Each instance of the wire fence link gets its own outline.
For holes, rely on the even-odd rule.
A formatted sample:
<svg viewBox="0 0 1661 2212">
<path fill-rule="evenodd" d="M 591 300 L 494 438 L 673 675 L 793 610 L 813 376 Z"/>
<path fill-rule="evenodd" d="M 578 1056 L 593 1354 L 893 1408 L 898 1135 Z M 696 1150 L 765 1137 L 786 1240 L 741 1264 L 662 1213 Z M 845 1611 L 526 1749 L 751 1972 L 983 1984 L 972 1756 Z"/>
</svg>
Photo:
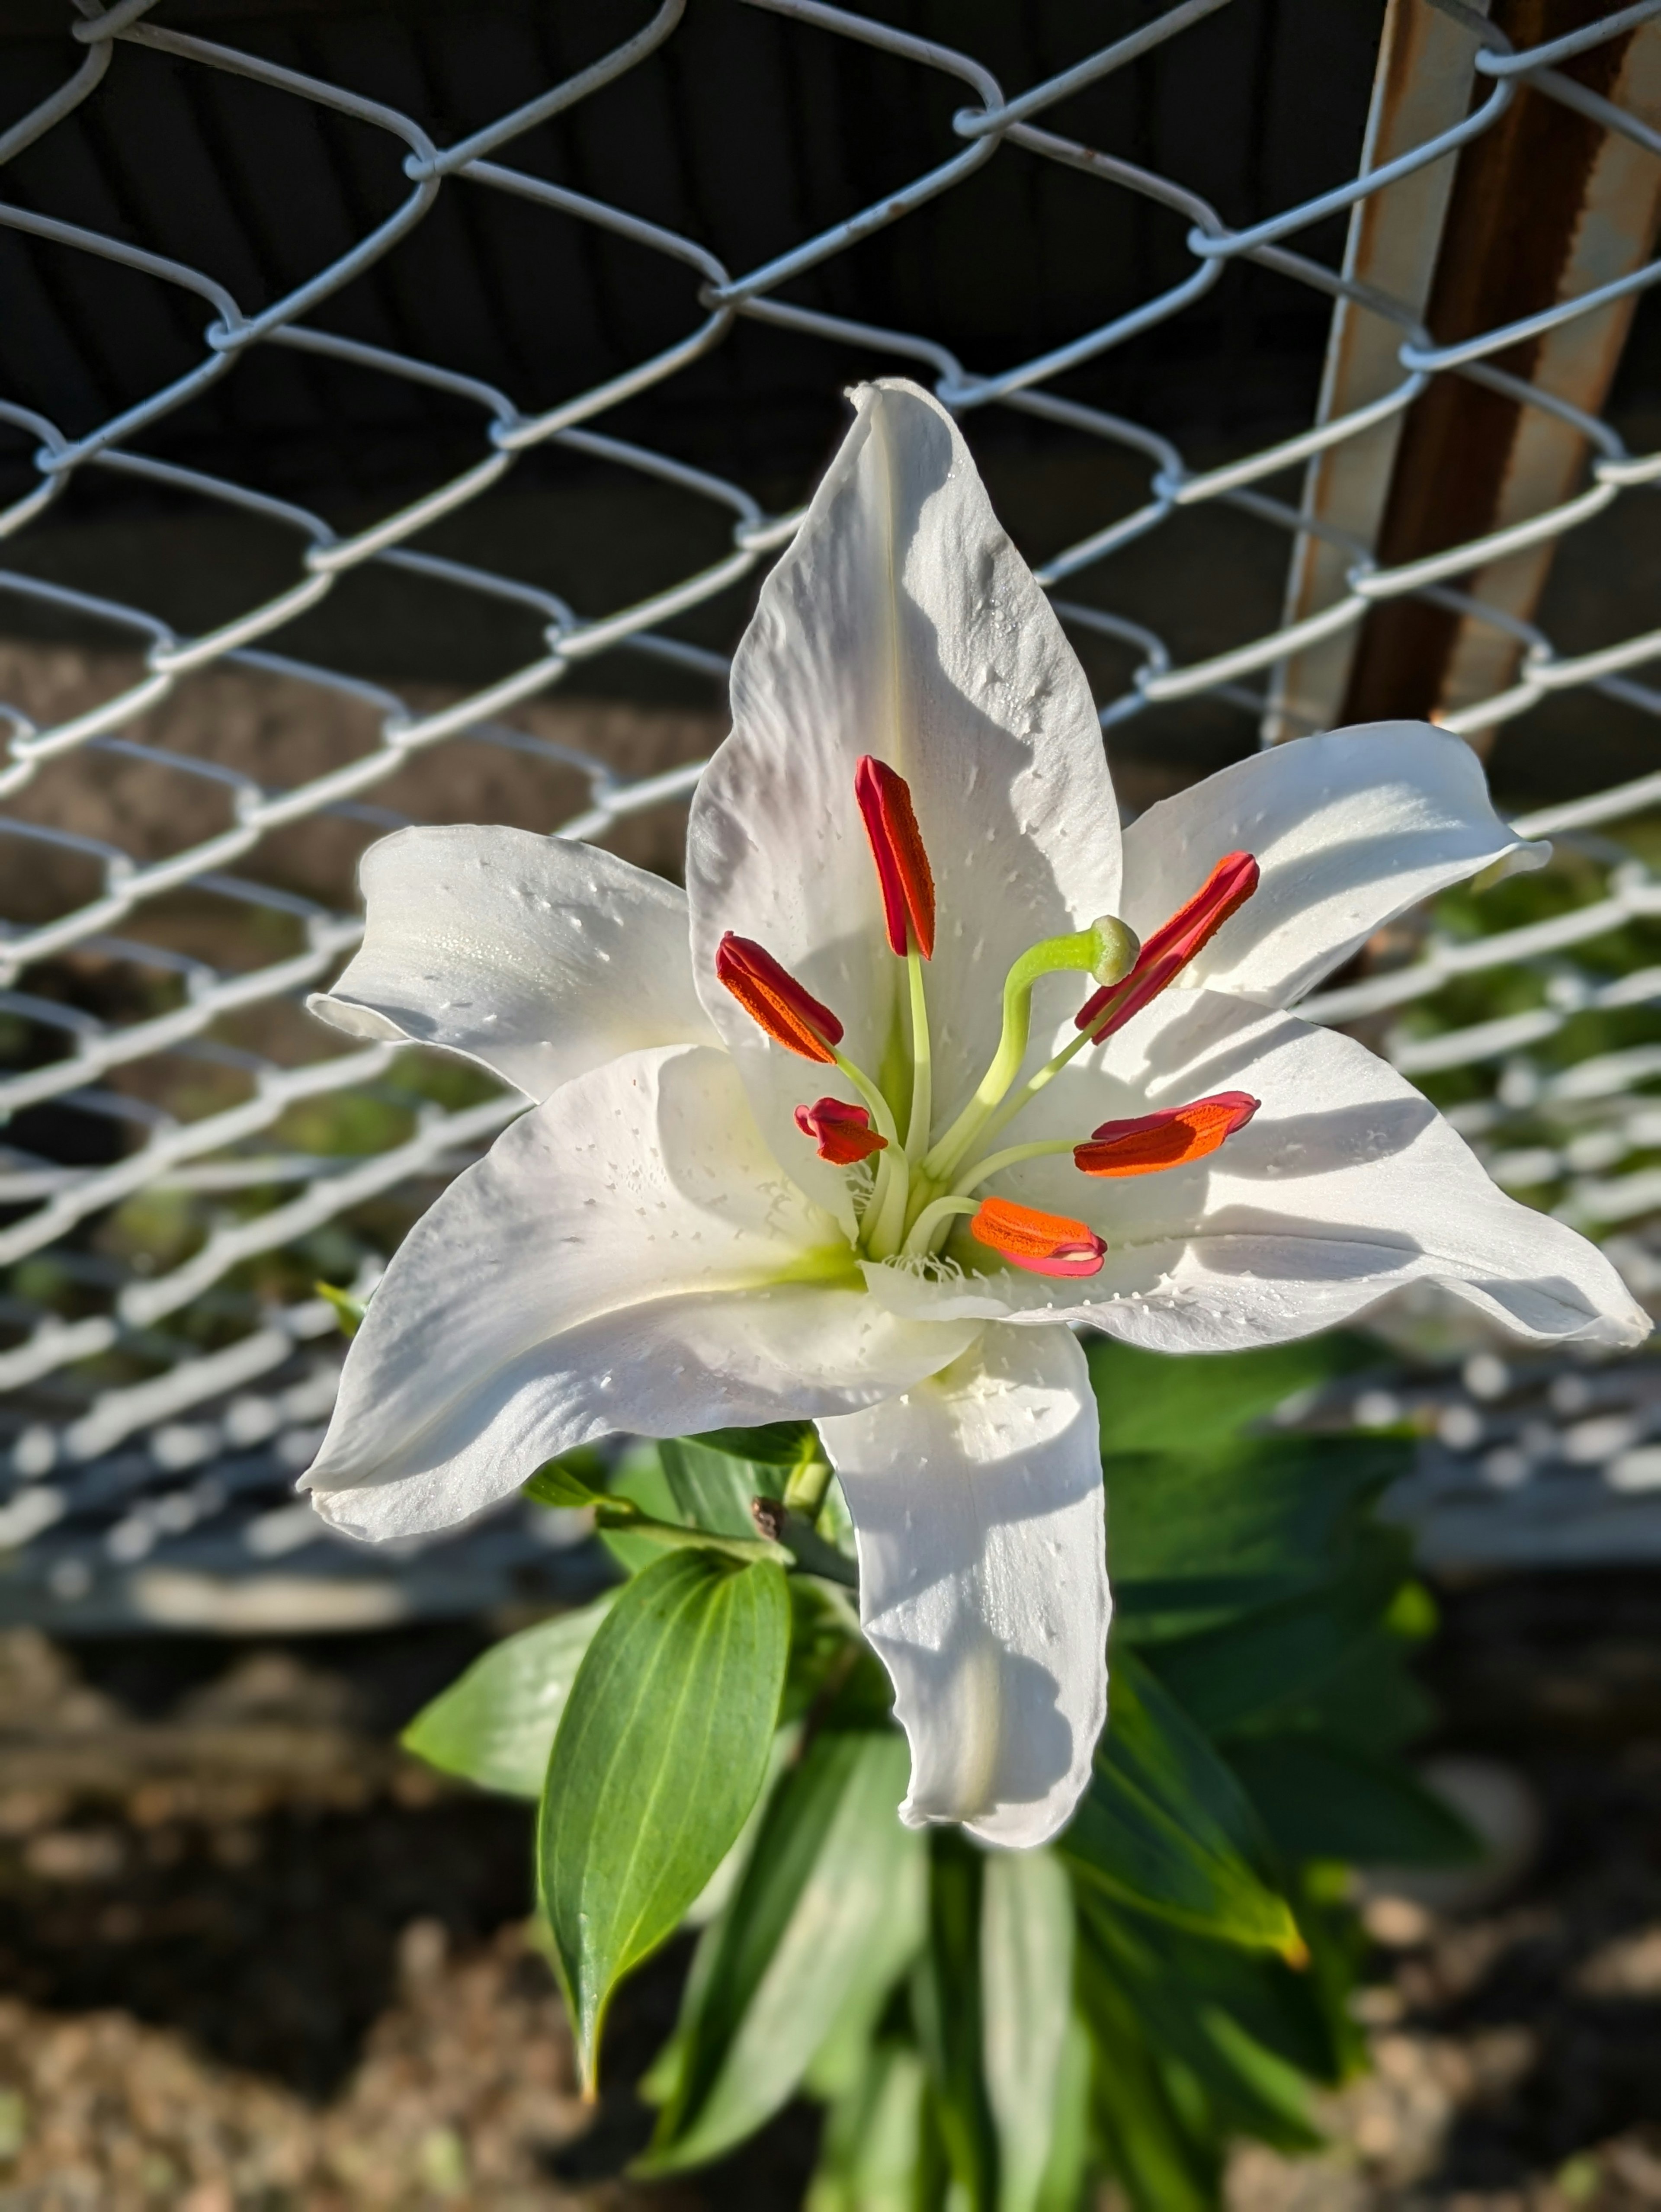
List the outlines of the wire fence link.
<svg viewBox="0 0 1661 2212">
<path fill-rule="evenodd" d="M 541 753 L 587 777 L 587 805 L 557 828 L 585 839 L 687 799 L 697 763 L 625 776 L 605 757 L 536 737 L 511 718 L 587 661 L 618 651 L 721 679 L 723 656 L 676 634 L 676 621 L 764 571 L 799 525 L 739 483 L 602 427 L 625 404 L 669 385 L 751 321 L 851 351 L 869 372 L 919 374 L 966 423 L 1011 411 L 1148 465 L 1146 495 L 1037 564 L 1064 622 L 1128 664 L 1099 708 L 1109 742 L 1164 706 L 1203 698 L 1287 730 L 1283 674 L 1299 653 L 1355 634 L 1375 607 L 1400 599 L 1442 608 L 1519 647 L 1503 684 L 1444 713 L 1450 729 L 1481 737 L 1571 691 L 1619 702 L 1661 733 L 1661 626 L 1571 651 L 1482 592 L 1496 563 L 1580 532 L 1617 502 L 1648 501 L 1661 482 L 1661 452 L 1631 453 L 1610 422 L 1515 370 L 1531 343 L 1603 314 L 1661 280 L 1656 259 L 1450 344 L 1432 338 L 1422 307 L 1305 247 L 1333 216 L 1349 219 L 1495 130 L 1525 88 L 1658 156 L 1655 123 L 1561 70 L 1661 16 L 1649 0 L 1524 52 L 1457 0 L 1436 3 L 1469 50 L 1470 106 L 1400 153 L 1241 228 L 1185 183 L 1053 130 L 1050 110 L 1199 29 L 1232 0 L 1185 0 L 1043 81 L 1010 91 L 975 57 L 823 0 L 749 0 L 788 38 L 857 41 L 961 98 L 945 155 L 874 203 L 751 269 L 732 270 L 704 242 L 514 164 L 515 142 L 636 70 L 683 34 L 690 0 L 668 0 L 610 53 L 447 146 L 400 109 L 227 41 L 167 27 L 159 0 L 76 1 L 58 86 L 0 135 L 0 167 L 101 99 L 143 51 L 326 112 L 387 139 L 403 176 L 397 202 L 316 272 L 256 310 L 204 269 L 33 205 L 0 202 L 0 227 L 180 295 L 200 322 L 192 365 L 87 428 L 0 396 L 0 419 L 30 474 L 0 525 L 19 544 L 82 477 L 115 478 L 287 534 L 290 580 L 198 635 L 22 564 L 0 570 L 4 604 L 136 654 L 138 674 L 58 720 L 1 703 L 0 850 L 15 882 L 49 859 L 93 887 L 55 912 L 0 927 L 0 1012 L 31 1044 L 0 1072 L 0 1114 L 67 1108 L 113 1132 L 104 1158 L 69 1163 L 16 1141 L 0 1150 L 0 1377 L 14 1490 L 0 1508 L 0 1547 L 36 1540 L 96 1509 L 98 1558 L 131 1568 L 215 1520 L 233 1492 L 266 1502 L 233 1528 L 248 1572 L 320 1539 L 269 1492 L 301 1464 L 330 1402 L 332 1312 L 299 1278 L 257 1266 L 407 1186 L 420 1194 L 479 1152 L 516 1108 L 506 1097 L 417 1097 L 393 1051 L 285 1030 L 282 1054 L 229 1042 L 228 1018 L 297 999 L 327 979 L 359 937 L 359 917 L 258 879 L 260 851 L 276 830 L 325 817 L 392 823 L 372 794 L 423 752 L 463 738 Z M 1661 964 L 1591 957 L 1621 931 L 1661 915 L 1652 847 L 1610 834 L 1661 805 L 1661 770 L 1530 814 L 1518 828 L 1567 840 L 1580 871 L 1563 910 L 1478 935 L 1427 926 L 1311 1005 L 1315 1018 L 1354 1024 L 1413 1078 L 1464 1076 L 1452 1113 L 1500 1179 L 1605 1239 L 1640 1297 L 1661 1289 L 1661 1038 L 1567 1057 L 1557 1047 L 1579 1017 L 1661 1002 Z M 789 287 L 1014 149 L 1161 210 L 1186 225 L 1184 273 L 1107 321 L 996 373 L 982 373 L 926 331 L 877 328 L 786 296 Z M 621 372 L 538 411 L 473 374 L 329 330 L 328 304 L 450 202 L 508 195 L 544 222 L 609 234 L 687 271 L 698 287 L 691 328 Z M 1165 433 L 1066 395 L 1056 381 L 1187 313 L 1238 263 L 1252 263 L 1390 331 L 1394 383 L 1255 452 L 1198 468 Z M 144 439 L 269 348 L 295 352 L 477 409 L 476 456 L 446 482 L 351 530 L 299 502 L 145 450 Z M 1391 564 L 1322 518 L 1319 471 L 1398 422 L 1437 379 L 1477 383 L 1584 439 L 1587 459 L 1568 493 L 1446 548 Z M 631 603 L 582 611 L 520 577 L 421 549 L 422 533 L 472 505 L 545 447 L 670 488 L 720 518 L 727 550 Z M 1341 551 L 1341 583 L 1327 602 L 1186 661 L 1153 623 L 1112 605 L 1110 556 L 1203 509 L 1230 509 L 1279 534 L 1286 562 L 1318 539 Z M 540 627 L 540 650 L 461 697 L 435 705 L 285 648 L 285 632 L 361 571 L 520 611 Z M 125 734 L 181 689 L 214 669 L 281 681 L 370 718 L 373 743 L 290 787 Z M 155 857 L 29 813 L 27 794 L 52 764 L 117 763 L 222 796 L 226 825 Z M 225 967 L 145 927 L 156 902 L 184 890 L 281 955 Z M 171 1257 L 143 1273 L 97 1230 L 146 1194 L 185 1206 L 194 1226 Z M 134 1018 L 91 1012 L 35 975 L 66 958 L 125 964 L 150 992 Z M 342 1152 L 271 1137 L 307 1104 L 362 1096 L 386 1105 L 368 1150 Z M 244 1095 L 192 1113 L 143 1070 L 210 1065 Z M 46 1589 L 72 1612 L 94 1575 L 81 1553 L 45 1547 Z M 1523 994 L 1472 1006 L 1458 989 L 1486 977 L 1522 978 Z M 182 1583 L 152 1613 L 210 1619 Z M 376 1266 L 373 1225 L 353 1247 L 363 1283 Z M 1089 572 L 1098 603 L 1070 596 Z"/>
</svg>

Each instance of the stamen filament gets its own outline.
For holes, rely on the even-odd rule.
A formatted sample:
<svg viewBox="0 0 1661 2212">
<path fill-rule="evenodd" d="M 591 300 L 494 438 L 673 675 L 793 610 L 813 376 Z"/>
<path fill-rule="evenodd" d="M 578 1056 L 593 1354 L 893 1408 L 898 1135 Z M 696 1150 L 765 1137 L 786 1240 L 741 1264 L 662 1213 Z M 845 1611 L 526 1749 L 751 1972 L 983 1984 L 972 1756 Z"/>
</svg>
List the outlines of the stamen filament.
<svg viewBox="0 0 1661 2212">
<path fill-rule="evenodd" d="M 878 1155 L 876 1177 L 861 1228 L 860 1242 L 870 1257 L 879 1259 L 891 1255 L 901 1245 L 910 1191 L 910 1164 L 899 1141 L 892 1111 L 880 1090 L 859 1066 L 838 1051 L 832 1050 L 830 1056 L 867 1105 L 879 1133 L 887 1140 L 885 1148 Z"/>
<path fill-rule="evenodd" d="M 934 1200 L 922 1211 L 906 1237 L 903 1249 L 904 1256 L 915 1257 L 927 1255 L 933 1249 L 936 1232 L 954 1217 L 972 1215 L 979 1210 L 979 1201 L 967 1196 L 950 1194 Z"/>
<path fill-rule="evenodd" d="M 1039 1157 L 1074 1153 L 1078 1145 L 1078 1139 L 1038 1140 L 1009 1147 L 978 1159 L 960 1173 L 954 1185 L 955 1194 L 965 1194 L 1004 1170 Z"/>
<path fill-rule="evenodd" d="M 880 1090 L 858 1066 L 838 1050 L 830 1047 L 828 1056 L 857 1091 L 870 1111 L 879 1133 L 884 1137 L 891 1152 L 898 1146 L 898 1134 L 891 1110 Z"/>
<path fill-rule="evenodd" d="M 914 942 L 907 955 L 910 989 L 910 1007 L 913 1068 L 911 1097 L 905 1149 L 910 1158 L 919 1158 L 928 1146 L 932 1112 L 932 1050 L 922 957 Z"/>
</svg>

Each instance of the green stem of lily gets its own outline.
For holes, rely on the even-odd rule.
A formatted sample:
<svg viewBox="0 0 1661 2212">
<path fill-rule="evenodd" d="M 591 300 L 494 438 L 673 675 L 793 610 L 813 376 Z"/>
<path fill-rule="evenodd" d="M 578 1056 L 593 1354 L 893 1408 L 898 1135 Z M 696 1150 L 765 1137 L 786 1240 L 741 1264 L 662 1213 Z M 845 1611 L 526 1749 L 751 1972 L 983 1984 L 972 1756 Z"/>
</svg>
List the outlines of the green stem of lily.
<svg viewBox="0 0 1661 2212">
<path fill-rule="evenodd" d="M 1111 916 L 1098 921 L 1086 930 L 1058 936 L 1033 945 L 1011 966 L 1004 984 L 1002 1030 L 999 1047 L 972 1098 L 923 1161 L 923 1172 L 935 1182 L 950 1181 L 972 1145 L 993 1128 L 1002 1126 L 1017 1109 L 998 1114 L 1025 1059 L 1030 1037 L 1031 995 L 1039 977 L 1056 972 L 1082 972 L 1110 983 L 1116 981 L 1133 967 L 1139 948 L 1135 933 Z M 1027 1085 L 1022 1101 L 1034 1087 Z"/>
</svg>

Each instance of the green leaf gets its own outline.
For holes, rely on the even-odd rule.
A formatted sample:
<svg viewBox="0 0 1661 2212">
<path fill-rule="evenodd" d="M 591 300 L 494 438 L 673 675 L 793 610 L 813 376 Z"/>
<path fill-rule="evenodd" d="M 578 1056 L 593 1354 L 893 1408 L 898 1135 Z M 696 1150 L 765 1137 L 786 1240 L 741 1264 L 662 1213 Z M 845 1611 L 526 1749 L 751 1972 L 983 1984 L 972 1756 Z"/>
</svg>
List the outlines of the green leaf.
<svg viewBox="0 0 1661 2212">
<path fill-rule="evenodd" d="M 1413 1446 L 1403 1439 L 1381 1436 L 1307 1436 L 1214 1446 L 1180 1456 L 1121 1455 L 1107 1462 L 1109 1555 L 1116 1595 L 1116 1624 L 1121 1635 L 1144 1640 L 1200 1632 L 1244 1611 L 1300 1595 L 1327 1580 L 1347 1559 L 1372 1497 L 1408 1467 Z"/>
<path fill-rule="evenodd" d="M 651 2148 L 635 2170 L 653 2174 L 692 2166 L 718 2155 L 759 2126 L 786 2102 L 847 2008 L 857 2010 L 867 2037 L 882 2002 L 922 1942 L 927 1858 L 923 1838 L 896 1817 L 908 1774 L 907 1746 L 897 1732 L 826 1730 L 817 1735 L 775 1793 L 728 1908 L 707 1936 L 679 2032 L 680 2066 Z"/>
<path fill-rule="evenodd" d="M 1203 2120 L 1180 2103 L 1181 2077 L 1149 2047 L 1134 2000 L 1094 1945 L 1081 1946 L 1077 1981 L 1080 2007 L 1092 2045 L 1092 2100 L 1097 2130 L 1110 2160 L 1137 2212 L 1216 2212 L 1220 2177 L 1220 2147 Z"/>
<path fill-rule="evenodd" d="M 669 1524 L 683 1519 L 663 1468 L 657 1446 L 641 1443 L 629 1450 L 611 1473 L 606 1488 L 609 1496 L 633 1505 L 649 1520 Z M 618 1526 L 596 1528 L 600 1542 L 628 1575 L 636 1574 L 662 1558 L 662 1547 Z"/>
<path fill-rule="evenodd" d="M 1168 1993 L 1180 1991 L 1187 2006 L 1224 2009 L 1258 2042 L 1299 2073 L 1331 2084 L 1342 2078 L 1349 2039 L 1335 2039 L 1319 1984 L 1307 1967 L 1294 1969 L 1276 1955 L 1212 1941 L 1142 1914 L 1129 1912 L 1097 1894 L 1084 1899 L 1092 1932 L 1098 1939 L 1110 1922 L 1118 1933 L 1110 1940 L 1122 1959 L 1133 1944 L 1138 1974 Z M 1299 1894 L 1299 1929 L 1314 1941 L 1320 1920 L 1311 1914 L 1311 1929 L 1304 1929 L 1310 1900 Z"/>
<path fill-rule="evenodd" d="M 941 1826 L 931 1831 L 928 1943 L 912 1979 L 912 2012 L 931 2080 L 933 2107 L 954 2184 L 953 2197 L 970 2212 L 996 2212 L 998 2203 L 998 2144 L 984 2078 L 984 2002 L 981 1975 L 983 1876 L 988 1860 L 954 1828 Z"/>
<path fill-rule="evenodd" d="M 1378 1360 L 1378 1350 L 1363 1339 L 1335 1332 L 1286 1346 L 1199 1357 L 1153 1352 L 1104 1338 L 1087 1342 L 1086 1355 L 1099 1408 L 1104 1455 L 1150 1451 L 1183 1455 L 1218 1444 L 1298 1395 Z"/>
<path fill-rule="evenodd" d="M 405 1747 L 441 1771 L 458 1775 L 485 1789 L 535 1800 L 541 1796 L 551 1747 L 576 1671 L 615 1595 L 609 1593 L 594 1602 L 508 1638 L 488 1650 L 408 1724 L 399 1739 Z"/>
<path fill-rule="evenodd" d="M 1148 1662 L 1197 1725 L 1214 1736 L 1258 1726 L 1300 1709 L 1371 1640 L 1383 1641 L 1399 1654 L 1401 1643 L 1380 1625 L 1382 1616 L 1409 1569 L 1410 1543 L 1402 1531 L 1370 1528 L 1361 1531 L 1352 1565 L 1345 1572 L 1305 1595 L 1243 1615 L 1218 1629 L 1148 1647 Z"/>
<path fill-rule="evenodd" d="M 1037 2212 L 1057 2121 L 1057 2099 L 1072 2014 L 1074 1911 L 1070 1886 L 1060 1861 L 1047 1850 L 990 1854 L 984 1865 L 981 1944 L 985 2083 L 1000 2146 L 1000 2212 Z"/>
<path fill-rule="evenodd" d="M 1076 2011 L 1070 2008 L 1056 2079 L 1050 2148 L 1037 2195 L 1035 2212 L 1080 2212 L 1091 2158 L 1090 2114 L 1092 2057 L 1089 2037 Z"/>
<path fill-rule="evenodd" d="M 572 2019 L 585 2083 L 593 2086 L 605 2011 L 618 1979 L 672 1932 L 737 1836 L 764 1779 L 782 1686 L 789 1637 L 789 1603 L 783 1572 L 767 1561 L 739 1568 L 721 1554 L 701 1549 L 673 1553 L 642 1571 L 621 1592 L 593 1638 L 568 1697 L 550 1759 L 537 1839 L 539 1890 Z"/>
<path fill-rule="evenodd" d="M 1090 1786 L 1057 1846 L 1072 1864 L 1113 1896 L 1174 1923 L 1228 1942 L 1297 1957 L 1303 1948 L 1290 1906 L 1269 1884 L 1262 1838 L 1244 1793 L 1231 1770 L 1147 1668 L 1126 1648 L 1116 1647 L 1110 1672 L 1109 1723 L 1096 1753 Z"/>
<path fill-rule="evenodd" d="M 822 2138 L 819 2164 L 806 2193 L 803 2212 L 929 2212 L 937 2193 L 926 2186 L 928 2145 L 928 2079 L 923 2062 L 915 2048 L 885 2041 L 873 2051 L 856 2082 L 832 2105 Z"/>
<path fill-rule="evenodd" d="M 563 1459 L 554 1459 L 536 1470 L 522 1486 L 522 1494 L 535 1502 L 555 1508 L 586 1508 L 593 1505 L 605 1495 L 598 1485 L 599 1469 L 584 1464 L 590 1455 L 574 1453 Z"/>
<path fill-rule="evenodd" d="M 1251 1989 L 1277 1972 L 1275 1961 L 1192 1938 L 1163 1944 L 1154 1924 L 1086 1893 L 1081 1898 L 1081 1942 L 1086 1956 L 1094 1954 L 1131 2004 L 1151 2048 L 1177 2062 L 1204 2101 L 1212 2133 L 1248 2134 L 1287 2150 L 1308 2150 L 1321 2141 L 1311 2121 L 1308 2084 L 1295 2062 L 1256 2035 L 1243 2012 L 1280 2033 L 1288 2023 L 1275 2013 L 1269 1988 Z M 1310 2019 L 1323 2062 L 1331 2057 L 1314 2007 Z M 1298 1980 L 1282 1967 L 1278 1972 L 1288 1983 Z"/>
<path fill-rule="evenodd" d="M 1341 1860 L 1365 1865 L 1436 1865 L 1470 1863 L 1482 1856 L 1482 1845 L 1463 1820 L 1400 1764 L 1311 1734 L 1289 1733 L 1270 1737 L 1242 1739 L 1230 1747 L 1229 1757 L 1275 1844 L 1290 1857 Z"/>
<path fill-rule="evenodd" d="M 789 1471 L 818 1455 L 820 1449 L 816 1430 L 809 1421 L 787 1421 L 746 1428 L 725 1428 L 698 1433 L 680 1440 L 755 1465 Z M 782 1495 L 782 1486 L 764 1494 Z"/>
<path fill-rule="evenodd" d="M 732 1537 L 754 1537 L 756 1530 L 749 1501 L 754 1497 L 782 1498 L 788 1467 L 771 1459 L 744 1456 L 706 1438 L 689 1437 L 664 1441 L 659 1447 L 665 1474 L 682 1516 L 696 1526 Z M 734 1439 L 767 1431 L 725 1431 L 711 1432 L 712 1437 Z"/>
</svg>

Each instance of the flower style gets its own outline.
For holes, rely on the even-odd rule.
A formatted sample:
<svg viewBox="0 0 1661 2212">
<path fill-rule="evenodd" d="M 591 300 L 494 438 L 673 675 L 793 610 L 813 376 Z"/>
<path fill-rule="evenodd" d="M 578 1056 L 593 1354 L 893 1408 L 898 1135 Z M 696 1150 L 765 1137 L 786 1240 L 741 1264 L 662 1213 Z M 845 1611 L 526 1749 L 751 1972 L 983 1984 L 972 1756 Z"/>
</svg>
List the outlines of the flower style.
<svg viewBox="0 0 1661 2212">
<path fill-rule="evenodd" d="M 347 1358 L 337 1412 L 306 1483 L 331 1522 L 374 1539 L 441 1528 L 490 1505 L 551 1455 L 617 1431 L 661 1436 L 799 1415 L 814 1418 L 856 1526 L 863 1626 L 891 1675 L 913 1760 L 906 1820 L 958 1820 L 995 1844 L 1038 1844 L 1068 1818 L 1105 1717 L 1109 1607 L 1097 1417 L 1074 1322 L 1145 1346 L 1194 1353 L 1276 1342 L 1346 1321 L 1402 1284 L 1435 1280 L 1527 1340 L 1633 1344 L 1650 1323 L 1594 1247 L 1501 1194 L 1441 1116 L 1352 1038 L 1298 1021 L 1287 1007 L 1407 906 L 1494 863 L 1540 864 L 1492 812 L 1475 757 L 1432 726 L 1393 723 L 1300 740 L 1238 763 L 1121 828 L 1089 689 L 1047 601 L 1002 532 L 953 422 L 910 384 L 861 388 L 854 426 L 761 599 L 733 669 L 733 723 L 691 809 L 685 894 L 597 848 L 500 828 L 410 829 L 366 854 L 364 945 L 316 1011 L 354 1035 L 416 1039 L 477 1060 L 535 1102 L 417 1224 L 393 1260 Z"/>
</svg>

